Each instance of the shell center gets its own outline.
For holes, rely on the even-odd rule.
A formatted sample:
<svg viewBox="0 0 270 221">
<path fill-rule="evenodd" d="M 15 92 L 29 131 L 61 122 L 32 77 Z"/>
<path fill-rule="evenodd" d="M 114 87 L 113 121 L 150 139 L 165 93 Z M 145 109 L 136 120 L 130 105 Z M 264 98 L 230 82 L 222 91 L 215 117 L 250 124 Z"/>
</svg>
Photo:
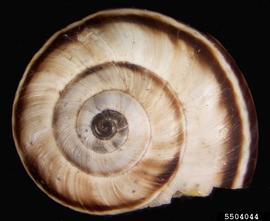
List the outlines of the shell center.
<svg viewBox="0 0 270 221">
<path fill-rule="evenodd" d="M 118 131 L 123 131 L 121 130 L 127 129 L 128 125 L 126 118 L 120 112 L 112 110 L 107 109 L 96 115 L 93 119 L 91 123 L 91 126 L 92 132 L 96 138 L 103 140 L 108 140 L 112 138 Z"/>
</svg>

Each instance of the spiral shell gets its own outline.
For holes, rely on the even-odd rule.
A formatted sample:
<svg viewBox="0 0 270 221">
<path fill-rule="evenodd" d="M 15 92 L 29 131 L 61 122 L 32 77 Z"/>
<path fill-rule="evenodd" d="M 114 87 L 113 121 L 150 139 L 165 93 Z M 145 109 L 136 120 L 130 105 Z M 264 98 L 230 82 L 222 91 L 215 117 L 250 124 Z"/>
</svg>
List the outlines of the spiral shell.
<svg viewBox="0 0 270 221">
<path fill-rule="evenodd" d="M 230 56 L 216 40 L 172 19 L 160 14 L 143 10 L 120 9 L 99 12 L 69 26 L 53 35 L 37 54 L 33 58 L 26 70 L 18 88 L 13 108 L 13 134 L 17 149 L 26 170 L 40 188 L 52 198 L 62 204 L 76 210 L 92 214 L 116 214 L 146 207 L 169 203 L 172 197 L 187 196 L 208 196 L 214 187 L 239 188 L 247 186 L 251 179 L 256 162 L 257 144 L 257 123 L 254 105 L 245 80 Z"/>
</svg>

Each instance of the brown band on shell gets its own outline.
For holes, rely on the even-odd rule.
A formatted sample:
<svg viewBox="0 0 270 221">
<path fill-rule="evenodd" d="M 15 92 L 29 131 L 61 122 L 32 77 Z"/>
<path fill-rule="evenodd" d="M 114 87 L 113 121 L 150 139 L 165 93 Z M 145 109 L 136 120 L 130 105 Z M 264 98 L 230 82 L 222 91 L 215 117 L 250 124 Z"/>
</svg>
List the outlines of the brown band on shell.
<svg viewBox="0 0 270 221">
<path fill-rule="evenodd" d="M 243 187 L 247 187 L 249 186 L 255 171 L 256 164 L 257 160 L 258 150 L 258 125 L 256 111 L 253 99 L 250 91 L 246 81 L 241 71 L 237 65 L 234 59 L 221 44 L 217 39 L 210 35 L 205 35 L 217 48 L 222 54 L 225 58 L 227 62 L 233 70 L 238 79 L 240 88 L 246 104 L 248 112 L 249 125 L 249 129 L 251 136 L 251 140 L 249 146 L 249 152 L 250 150 L 249 159 L 247 165 L 247 171 L 246 171 L 243 183 Z"/>
<path fill-rule="evenodd" d="M 177 152 L 172 160 L 165 166 L 166 169 L 167 170 L 162 173 L 158 175 L 155 181 L 155 183 L 158 183 L 160 185 L 167 181 L 170 177 L 171 176 L 175 174 L 176 169 L 179 165 L 179 157 L 180 153 L 178 152 Z"/>
</svg>

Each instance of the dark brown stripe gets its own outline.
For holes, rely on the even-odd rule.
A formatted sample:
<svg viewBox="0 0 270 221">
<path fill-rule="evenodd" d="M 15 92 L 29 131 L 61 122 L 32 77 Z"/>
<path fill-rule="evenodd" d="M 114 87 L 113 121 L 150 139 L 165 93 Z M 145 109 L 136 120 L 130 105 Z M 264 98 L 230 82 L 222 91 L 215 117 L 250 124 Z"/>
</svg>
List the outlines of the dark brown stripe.
<svg viewBox="0 0 270 221">
<path fill-rule="evenodd" d="M 256 110 L 252 96 L 247 83 L 241 71 L 233 58 L 226 50 L 219 41 L 210 35 L 205 36 L 214 44 L 223 55 L 225 57 L 226 61 L 231 67 L 233 71 L 238 79 L 241 91 L 245 102 L 247 106 L 248 116 L 250 125 L 249 130 L 250 131 L 251 139 L 249 147 L 250 154 L 249 159 L 247 165 L 247 170 L 244 179 L 243 186 L 247 188 L 250 184 L 255 171 L 257 159 L 258 151 L 258 124 Z"/>
<path fill-rule="evenodd" d="M 17 148 L 21 148 L 20 149 L 22 152 L 23 150 L 24 149 L 19 147 L 22 145 L 22 140 L 21 133 L 22 129 L 21 114 L 23 112 L 25 105 L 25 103 L 23 99 L 24 98 L 19 98 L 15 104 L 14 102 L 13 111 L 14 111 L 13 114 L 14 121 L 13 122 L 13 135 L 16 140 L 17 140 L 18 146 Z M 20 97 L 22 97 L 25 92 L 25 89 L 20 89 L 20 92 L 17 94 L 20 94 Z"/>
<path fill-rule="evenodd" d="M 175 174 L 177 168 L 179 163 L 179 158 L 180 154 L 181 153 L 177 152 L 172 160 L 171 159 L 165 167 L 167 169 L 165 170 L 156 177 L 155 182 L 156 183 L 159 185 L 162 185 L 168 182 L 168 181 L 171 177 L 171 176 Z"/>
</svg>

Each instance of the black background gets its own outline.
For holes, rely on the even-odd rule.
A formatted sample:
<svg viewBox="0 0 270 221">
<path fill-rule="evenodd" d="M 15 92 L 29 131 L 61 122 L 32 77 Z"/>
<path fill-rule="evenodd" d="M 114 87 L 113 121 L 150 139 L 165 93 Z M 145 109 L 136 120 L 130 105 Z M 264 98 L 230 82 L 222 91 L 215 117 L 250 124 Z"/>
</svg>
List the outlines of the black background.
<svg viewBox="0 0 270 221">
<path fill-rule="evenodd" d="M 197 1 L 149 1 L 79 1 L 50 1 L 17 2 L 1 3 L 1 43 L 1 66 L 5 68 L 1 72 L 1 111 L 6 111 L 3 116 L 1 131 L 1 164 L 2 168 L 1 179 L 1 205 L 1 213 L 8 216 L 2 220 L 10 220 L 14 218 L 29 220 L 140 220 L 158 219 L 163 220 L 216 220 L 219 212 L 258 212 L 269 211 L 269 203 L 270 191 L 269 176 L 270 146 L 269 139 L 270 135 L 269 84 L 269 37 L 267 30 L 270 26 L 268 13 L 270 13 L 270 8 L 266 1 L 217 1 L 213 2 Z M 16 152 L 15 146 L 12 138 L 11 125 L 12 102 L 20 79 L 26 66 L 34 54 L 53 33 L 69 24 L 97 11 L 108 8 L 118 8 L 127 7 L 147 9 L 157 11 L 188 24 L 201 31 L 213 35 L 225 46 L 235 59 L 238 65 L 244 74 L 253 95 L 258 114 L 260 137 L 258 162 L 254 178 L 250 188 L 243 190 L 226 190 L 216 189 L 208 198 L 187 198 L 173 199 L 172 204 L 156 208 L 147 209 L 116 216 L 92 216 L 76 212 L 57 204 L 40 191 L 26 173 Z"/>
</svg>

